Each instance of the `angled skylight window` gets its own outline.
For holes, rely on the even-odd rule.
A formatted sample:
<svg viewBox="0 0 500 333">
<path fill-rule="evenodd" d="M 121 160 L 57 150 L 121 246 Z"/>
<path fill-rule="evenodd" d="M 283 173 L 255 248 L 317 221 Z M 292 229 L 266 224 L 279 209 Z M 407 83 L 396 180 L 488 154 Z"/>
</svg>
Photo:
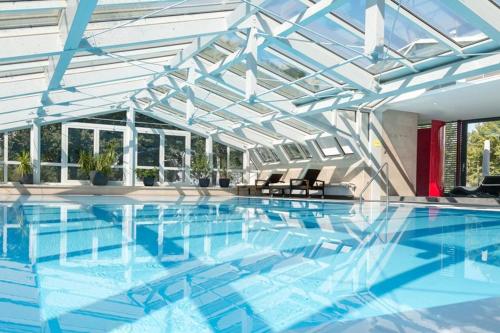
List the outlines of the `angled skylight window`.
<svg viewBox="0 0 500 333">
<path fill-rule="evenodd" d="M 276 15 L 280 18 L 285 19 L 289 19 L 301 13 L 308 8 L 306 5 L 300 1 L 296 0 L 274 0 L 272 1 L 268 1 L 263 7 L 268 11 Z"/>
<path fill-rule="evenodd" d="M 276 153 L 272 150 L 268 148 L 263 147 L 259 147 L 255 149 L 255 151 L 262 163 L 270 163 L 279 162 L 279 159 Z"/>
<path fill-rule="evenodd" d="M 332 136 L 327 136 L 325 137 L 320 137 L 315 140 L 315 142 L 323 156 L 326 157 L 334 157 L 342 155 L 342 152 L 336 139 Z"/>
<path fill-rule="evenodd" d="M 308 134 L 314 134 L 319 132 L 319 130 L 309 125 L 304 122 L 297 119 L 291 118 L 287 118 L 289 119 L 284 119 L 279 121 L 289 126 L 297 129 Z"/>
<path fill-rule="evenodd" d="M 487 39 L 485 34 L 447 7 L 446 1 L 414 0 L 401 0 L 401 5 L 403 6 L 446 36 L 461 46 L 466 46 Z"/>
<path fill-rule="evenodd" d="M 261 66 L 274 73 L 285 78 L 291 82 L 311 74 L 311 72 L 307 72 L 303 69 L 270 52 L 263 51 L 259 53 L 259 63 Z M 300 86 L 313 92 L 318 92 L 331 87 L 329 84 L 317 77 L 311 77 L 297 83 Z"/>
<path fill-rule="evenodd" d="M 282 146 L 289 160 L 298 160 L 307 159 L 311 158 L 311 155 L 307 148 L 303 145 L 294 143 L 283 144 Z"/>
</svg>

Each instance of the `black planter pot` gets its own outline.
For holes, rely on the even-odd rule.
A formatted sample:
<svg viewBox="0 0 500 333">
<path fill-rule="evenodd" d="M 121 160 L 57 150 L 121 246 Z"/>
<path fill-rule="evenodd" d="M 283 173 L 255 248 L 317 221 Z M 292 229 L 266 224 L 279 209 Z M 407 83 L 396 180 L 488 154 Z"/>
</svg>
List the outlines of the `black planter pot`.
<svg viewBox="0 0 500 333">
<path fill-rule="evenodd" d="M 210 184 L 210 179 L 208 178 L 200 178 L 199 181 L 199 186 L 202 187 L 208 187 Z"/>
<path fill-rule="evenodd" d="M 219 178 L 219 186 L 223 188 L 228 188 L 230 184 L 230 179 L 228 178 Z"/>
<path fill-rule="evenodd" d="M 144 186 L 154 186 L 155 181 L 155 177 L 145 177 L 144 176 L 143 181 Z"/>
<path fill-rule="evenodd" d="M 33 174 L 28 174 L 23 176 L 19 179 L 19 183 L 22 184 L 33 184 Z"/>
<path fill-rule="evenodd" d="M 108 176 L 105 174 L 101 172 L 97 171 L 91 171 L 90 174 L 90 180 L 92 184 L 98 186 L 102 186 L 107 185 L 108 181 Z"/>
</svg>

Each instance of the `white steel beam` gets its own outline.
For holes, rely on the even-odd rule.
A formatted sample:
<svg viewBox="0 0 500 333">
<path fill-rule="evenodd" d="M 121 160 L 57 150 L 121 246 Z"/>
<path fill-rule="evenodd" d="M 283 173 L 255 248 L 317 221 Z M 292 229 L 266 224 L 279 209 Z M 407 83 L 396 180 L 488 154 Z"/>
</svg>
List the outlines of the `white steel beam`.
<svg viewBox="0 0 500 333">
<path fill-rule="evenodd" d="M 257 29 L 253 26 L 248 33 L 247 43 L 245 51 L 246 73 L 246 81 L 245 98 L 249 103 L 253 103 L 255 99 L 256 94 L 257 80 L 257 36 L 256 37 Z"/>
<path fill-rule="evenodd" d="M 385 41 L 384 38 L 384 27 L 385 5 L 385 0 L 366 0 L 365 19 L 365 54 L 371 58 L 374 63 L 378 62 L 383 57 Z"/>
<path fill-rule="evenodd" d="M 61 18 L 60 25 L 61 38 L 64 42 L 63 53 L 48 60 L 54 63 L 49 67 L 48 80 L 48 91 L 59 89 L 61 85 L 61 81 L 76 51 L 79 46 L 86 28 L 91 18 L 94 9 L 97 3 L 97 0 L 87 0 L 85 1 L 71 0 L 68 2 L 68 6 Z"/>
</svg>

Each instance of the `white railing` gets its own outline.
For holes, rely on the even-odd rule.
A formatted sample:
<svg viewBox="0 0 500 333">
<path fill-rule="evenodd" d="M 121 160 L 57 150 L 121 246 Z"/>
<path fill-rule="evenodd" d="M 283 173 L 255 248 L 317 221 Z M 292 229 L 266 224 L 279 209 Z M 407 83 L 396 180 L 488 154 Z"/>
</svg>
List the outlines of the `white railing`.
<svg viewBox="0 0 500 333">
<path fill-rule="evenodd" d="M 364 187 L 360 193 L 359 197 L 360 205 L 362 205 L 363 201 L 363 195 L 372 183 L 382 171 L 384 168 L 386 169 L 385 174 L 386 196 L 386 202 L 388 206 L 389 204 L 389 178 L 388 180 L 389 174 L 389 167 L 388 162 L 385 162 L 376 172 L 370 179 Z"/>
</svg>

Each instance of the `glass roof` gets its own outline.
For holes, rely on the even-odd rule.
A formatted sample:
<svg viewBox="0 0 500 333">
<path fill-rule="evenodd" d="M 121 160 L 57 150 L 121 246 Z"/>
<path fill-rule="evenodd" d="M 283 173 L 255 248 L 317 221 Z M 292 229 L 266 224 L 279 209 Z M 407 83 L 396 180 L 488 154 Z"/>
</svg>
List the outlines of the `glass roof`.
<svg viewBox="0 0 500 333">
<path fill-rule="evenodd" d="M 63 31 L 57 30 L 66 6 L 64 1 L 0 1 L 9 11 L 0 11 L 0 37 L 7 47 L 0 51 L 0 77 L 6 88 L 0 91 L 0 124 L 12 122 L 10 111 L 18 111 L 24 114 L 39 115 L 34 106 L 42 100 L 43 108 L 53 96 L 59 109 L 88 105 L 89 112 L 102 112 L 83 102 L 93 96 L 101 101 L 115 101 L 109 108 L 126 107 L 129 98 L 152 93 L 170 98 L 162 105 L 144 97 L 138 100 L 148 110 L 158 110 L 185 122 L 185 110 L 173 101 L 186 101 L 188 66 L 195 68 L 195 84 L 203 93 L 194 101 L 198 112 L 192 120 L 210 131 L 229 132 L 245 141 L 247 131 L 233 131 L 233 125 L 244 125 L 263 136 L 275 140 L 290 139 L 291 127 L 305 134 L 295 141 L 324 132 L 315 127 L 307 114 L 321 113 L 337 107 L 347 109 L 370 108 L 375 102 L 383 104 L 385 96 L 380 95 L 378 89 L 388 86 L 391 81 L 419 74 L 438 67 L 488 56 L 499 51 L 498 38 L 486 26 L 496 27 L 480 9 L 499 10 L 500 0 L 484 0 L 476 8 L 462 1 L 460 9 L 449 1 L 429 0 L 385 0 L 384 35 L 385 51 L 380 61 L 365 54 L 365 14 L 366 0 L 341 1 L 332 11 L 308 17 L 314 10 L 305 11 L 318 4 L 319 0 L 281 0 L 265 1 L 263 7 L 256 6 L 240 0 L 178 0 L 159 1 L 127 0 L 100 0 L 92 11 L 72 22 L 89 44 L 81 43 L 74 52 L 62 53 L 65 44 Z M 257 86 L 252 88 L 247 76 L 246 49 L 252 16 L 257 12 Z M 66 57 L 71 61 L 62 61 L 56 69 L 63 71 L 60 80 L 48 67 Z M 175 22 L 175 35 L 164 33 L 165 25 Z M 353 144 L 338 140 L 339 145 L 347 155 Z M 424 89 L 449 83 L 444 80 L 430 84 Z M 74 94 L 83 85 L 87 94 Z M 244 97 L 253 91 L 258 96 L 254 99 Z M 481 25 L 469 17 L 481 16 Z M 480 70 L 472 76 L 489 74 Z M 174 86 L 165 78 L 175 80 Z M 91 38 L 97 33 L 103 38 Z M 466 16 L 468 9 L 475 14 Z M 20 102 L 17 106 L 9 98 Z M 33 85 L 20 83 L 33 81 Z M 209 30 L 205 22 L 210 22 Z"/>
</svg>

